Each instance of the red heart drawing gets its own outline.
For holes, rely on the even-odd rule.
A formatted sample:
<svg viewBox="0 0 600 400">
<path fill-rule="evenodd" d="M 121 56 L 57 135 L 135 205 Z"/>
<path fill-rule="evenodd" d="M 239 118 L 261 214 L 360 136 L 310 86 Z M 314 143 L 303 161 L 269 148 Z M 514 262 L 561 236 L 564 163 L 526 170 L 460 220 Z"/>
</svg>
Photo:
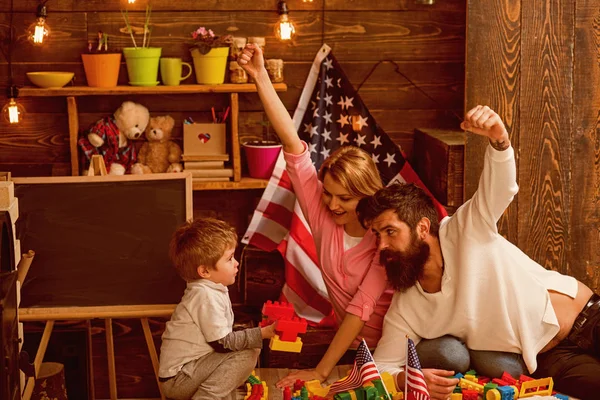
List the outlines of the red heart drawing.
<svg viewBox="0 0 600 400">
<path fill-rule="evenodd" d="M 211 136 L 209 133 L 201 133 L 199 134 L 198 135 L 198 139 L 199 139 L 201 143 L 206 143 L 210 140 Z"/>
</svg>

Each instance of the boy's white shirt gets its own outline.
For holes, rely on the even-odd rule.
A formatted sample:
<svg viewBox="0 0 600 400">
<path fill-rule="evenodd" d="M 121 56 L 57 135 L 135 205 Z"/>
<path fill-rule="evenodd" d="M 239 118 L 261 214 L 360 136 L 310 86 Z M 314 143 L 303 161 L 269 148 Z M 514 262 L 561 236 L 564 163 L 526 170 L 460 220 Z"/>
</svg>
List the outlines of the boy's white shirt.
<svg viewBox="0 0 600 400">
<path fill-rule="evenodd" d="M 188 283 L 182 298 L 168 322 L 162 337 L 162 342 L 160 356 L 159 376 L 165 378 L 174 376 L 181 370 L 184 365 L 207 354 L 215 351 L 208 343 L 220 339 L 232 332 L 234 317 L 227 287 L 221 284 L 215 283 L 204 278 L 196 281 Z"/>
</svg>

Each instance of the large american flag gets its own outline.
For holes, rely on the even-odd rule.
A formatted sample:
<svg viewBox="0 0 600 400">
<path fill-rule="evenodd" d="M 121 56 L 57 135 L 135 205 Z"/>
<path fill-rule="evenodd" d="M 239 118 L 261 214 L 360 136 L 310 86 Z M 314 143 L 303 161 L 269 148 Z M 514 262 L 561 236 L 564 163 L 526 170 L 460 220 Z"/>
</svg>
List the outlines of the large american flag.
<svg viewBox="0 0 600 400">
<path fill-rule="evenodd" d="M 345 145 L 355 145 L 370 153 L 378 168 L 384 184 L 399 182 L 414 183 L 427 190 L 404 157 L 400 149 L 377 124 L 347 78 L 327 45 L 323 45 L 315 58 L 293 118 L 299 137 L 308 143 L 312 161 L 317 169 L 334 150 Z M 319 268 L 317 252 L 310 229 L 296 200 L 290 180 L 285 169 L 285 162 L 281 153 L 277 164 L 242 241 L 268 251 L 278 249 L 284 257 L 286 280 L 282 293 L 282 300 L 292 303 L 298 315 L 314 323 L 328 325 L 333 323 L 332 310 Z M 446 215 L 444 207 L 435 200 L 440 218 Z"/>
<path fill-rule="evenodd" d="M 353 367 L 348 376 L 344 379 L 335 382 L 330 386 L 328 394 L 333 394 L 350 390 L 360 387 L 365 383 L 375 379 L 381 379 L 380 375 L 364 339 L 360 343 L 358 347 Z"/>
<path fill-rule="evenodd" d="M 407 348 L 406 383 L 407 400 L 429 400 L 430 397 L 425 379 L 416 350 L 414 342 L 409 338 L 407 338 Z"/>
</svg>

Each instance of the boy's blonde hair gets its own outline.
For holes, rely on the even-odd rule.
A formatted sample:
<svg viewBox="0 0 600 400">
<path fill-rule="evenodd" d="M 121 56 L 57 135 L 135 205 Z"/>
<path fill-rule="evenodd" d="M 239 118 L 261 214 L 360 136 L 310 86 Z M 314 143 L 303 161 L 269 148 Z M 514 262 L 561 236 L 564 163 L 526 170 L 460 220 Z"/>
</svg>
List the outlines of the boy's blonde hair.
<svg viewBox="0 0 600 400">
<path fill-rule="evenodd" d="M 329 156 L 323 163 L 319 171 L 318 177 L 322 182 L 327 172 L 337 182 L 341 185 L 354 197 L 361 198 L 373 195 L 378 190 L 384 186 L 376 166 L 370 155 L 366 151 L 354 146 L 343 146 L 338 149 Z"/>
<path fill-rule="evenodd" d="M 175 231 L 170 242 L 169 249 L 169 256 L 174 266 L 181 277 L 188 282 L 200 279 L 197 269 L 202 265 L 214 269 L 219 259 L 222 257 L 226 250 L 237 245 L 237 234 L 234 228 L 225 222 L 214 218 L 200 218 L 185 223 Z"/>
</svg>

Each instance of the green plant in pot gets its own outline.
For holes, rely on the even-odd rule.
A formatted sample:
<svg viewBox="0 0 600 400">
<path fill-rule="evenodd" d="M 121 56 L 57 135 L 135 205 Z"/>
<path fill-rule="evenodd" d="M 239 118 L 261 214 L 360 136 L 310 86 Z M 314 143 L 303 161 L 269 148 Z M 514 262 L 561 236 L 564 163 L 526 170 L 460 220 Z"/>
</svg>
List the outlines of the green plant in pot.
<svg viewBox="0 0 600 400">
<path fill-rule="evenodd" d="M 126 31 L 132 39 L 133 47 L 127 47 L 122 50 L 126 61 L 129 80 L 129 84 L 135 86 L 155 86 L 159 83 L 158 78 L 159 62 L 162 50 L 162 48 L 156 47 L 150 47 L 151 30 L 150 26 L 151 6 L 149 3 L 146 7 L 143 30 L 143 37 L 141 45 L 139 47 L 134 35 L 134 30 L 130 22 L 128 11 L 121 11 L 126 24 Z"/>
<path fill-rule="evenodd" d="M 191 33 L 192 39 L 190 46 L 190 50 L 193 60 L 197 83 L 200 84 L 222 84 L 224 80 L 230 48 L 233 42 L 233 35 L 223 35 L 219 36 L 215 35 L 213 31 L 204 27 L 200 27 Z"/>
</svg>

